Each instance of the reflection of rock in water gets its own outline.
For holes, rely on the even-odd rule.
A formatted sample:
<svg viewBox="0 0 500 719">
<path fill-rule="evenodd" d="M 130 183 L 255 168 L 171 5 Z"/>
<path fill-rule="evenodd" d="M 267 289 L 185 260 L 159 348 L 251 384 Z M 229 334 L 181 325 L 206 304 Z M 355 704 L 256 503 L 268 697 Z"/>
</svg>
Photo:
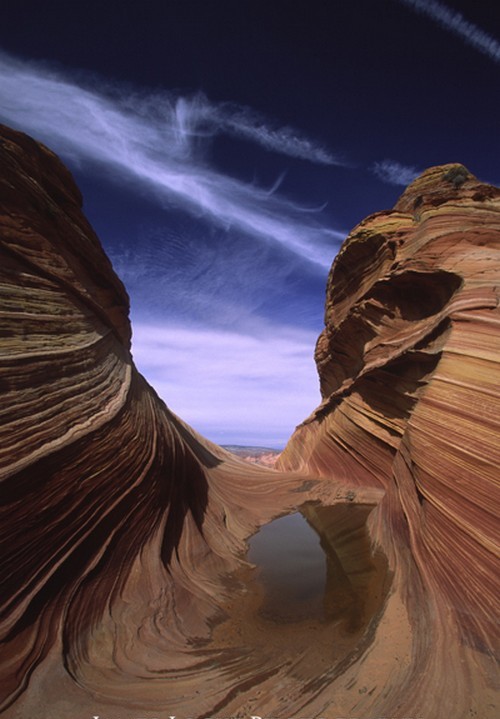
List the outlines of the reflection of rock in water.
<svg viewBox="0 0 500 719">
<path fill-rule="evenodd" d="M 240 589 L 225 606 L 226 620 L 214 630 L 212 646 L 230 651 L 239 658 L 239 672 L 259 664 L 260 671 L 274 667 L 276 671 L 283 663 L 297 671 L 306 671 L 310 678 L 315 676 L 317 688 L 328 683 L 339 671 L 355 661 L 371 639 L 391 585 L 385 557 L 378 551 L 373 557 L 366 520 L 374 505 L 341 505 L 327 506 L 316 503 L 308 503 L 300 509 L 304 514 L 297 513 L 283 517 L 262 528 L 250 541 L 249 560 L 257 564 L 257 568 L 239 571 Z"/>
<path fill-rule="evenodd" d="M 249 542 L 248 560 L 257 565 L 258 575 L 254 580 L 263 584 L 264 597 L 258 614 L 273 622 L 290 622 L 313 619 L 325 622 L 342 621 L 345 629 L 354 633 L 373 616 L 375 602 L 380 604 L 387 586 L 387 563 L 380 551 L 374 555 L 365 520 L 374 507 L 351 504 L 341 504 L 330 506 L 308 503 L 301 508 L 301 513 L 295 513 L 278 519 L 263 527 Z"/>
<path fill-rule="evenodd" d="M 374 614 L 380 607 L 389 586 L 389 579 L 387 575 L 387 560 L 381 551 L 374 551 L 366 524 L 368 516 L 374 507 L 369 505 L 358 505 L 349 503 L 332 506 L 326 506 L 311 504 L 305 505 L 304 511 L 309 520 L 321 537 L 321 543 L 327 558 L 327 583 L 324 600 L 325 615 L 330 621 L 342 619 L 347 630 L 354 632 L 371 620 Z"/>
<path fill-rule="evenodd" d="M 67 171 L 48 150 L 19 133 L 3 129 L 0 147 L 0 267 L 1 325 L 0 524 L 1 530 L 0 699 L 6 718 L 32 717 L 175 715 L 187 717 L 218 716 L 495 716 L 493 655 L 498 637 L 494 621 L 498 595 L 496 485 L 499 464 L 499 191 L 482 184 L 457 167 L 429 169 L 408 188 L 394 211 L 376 214 L 356 228 L 343 246 L 329 278 L 325 328 L 316 350 L 324 402 L 297 431 L 279 461 L 281 472 L 248 464 L 201 438 L 170 412 L 136 371 L 131 358 L 127 295 L 81 211 L 81 197 Z M 304 514 L 321 539 L 328 561 L 323 618 L 277 623 L 258 614 L 264 598 L 244 557 L 246 541 L 260 526 L 305 504 Z"/>
<path fill-rule="evenodd" d="M 263 527 L 249 542 L 248 560 L 257 565 L 257 576 L 254 580 L 262 583 L 264 591 L 264 599 L 259 610 L 261 616 L 277 622 L 290 622 L 313 618 L 324 619 L 323 605 L 326 583 L 326 558 L 317 535 L 300 513 L 294 513 L 278 519 Z"/>
</svg>

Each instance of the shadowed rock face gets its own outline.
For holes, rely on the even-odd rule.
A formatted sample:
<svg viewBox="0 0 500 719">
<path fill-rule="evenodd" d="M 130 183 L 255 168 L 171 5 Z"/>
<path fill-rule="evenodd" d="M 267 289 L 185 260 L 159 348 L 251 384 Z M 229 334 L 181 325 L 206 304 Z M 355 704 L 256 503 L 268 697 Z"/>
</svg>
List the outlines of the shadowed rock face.
<svg viewBox="0 0 500 719">
<path fill-rule="evenodd" d="M 133 367 L 127 295 L 81 211 L 81 198 L 67 170 L 50 151 L 25 136 L 2 127 L 0 146 L 0 390 L 1 613 L 0 702 L 6 717 L 101 716 L 124 719 L 141 716 L 378 716 L 494 716 L 495 598 L 500 594 L 495 573 L 499 453 L 498 413 L 500 195 L 456 165 L 430 169 L 406 191 L 393 211 L 375 215 L 355 228 L 336 259 L 329 280 L 325 328 L 316 351 L 324 402 L 297 430 L 279 461 L 280 472 L 244 462 L 199 436 L 170 411 Z M 245 558 L 246 539 L 264 523 L 299 508 L 319 535 L 325 554 L 327 592 L 324 601 L 326 620 L 304 620 L 284 627 L 262 618 L 263 590 Z"/>
</svg>

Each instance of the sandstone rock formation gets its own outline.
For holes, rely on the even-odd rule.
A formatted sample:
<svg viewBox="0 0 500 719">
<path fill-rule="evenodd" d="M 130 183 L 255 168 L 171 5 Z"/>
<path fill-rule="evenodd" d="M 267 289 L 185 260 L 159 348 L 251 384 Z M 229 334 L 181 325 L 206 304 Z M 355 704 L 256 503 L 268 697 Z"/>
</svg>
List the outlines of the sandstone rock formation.
<svg viewBox="0 0 500 719">
<path fill-rule="evenodd" d="M 381 699 L 363 698 L 354 710 L 363 716 L 382 714 L 436 716 L 488 716 L 495 711 L 487 686 L 494 687 L 495 655 L 498 651 L 500 459 L 500 309 L 500 190 L 478 182 L 461 164 L 431 168 L 409 186 L 392 211 L 375 214 L 353 229 L 332 266 L 328 284 L 324 331 L 317 342 L 316 352 L 323 402 L 296 432 L 280 460 L 281 468 L 300 470 L 315 476 L 334 476 L 363 487 L 379 487 L 385 495 L 368 520 L 371 540 L 384 550 L 395 573 L 394 587 L 402 593 L 410 631 L 406 669 L 402 671 L 401 658 L 376 648 L 386 641 L 380 629 L 361 677 L 365 679 L 369 662 L 376 656 L 388 666 Z"/>
<path fill-rule="evenodd" d="M 25 136 L 2 127 L 0 146 L 0 384 L 2 389 L 0 453 L 1 534 L 0 705 L 6 717 L 132 717 L 341 716 L 495 716 L 494 652 L 498 645 L 494 620 L 497 596 L 499 431 L 498 414 L 500 202 L 498 190 L 481 184 L 460 166 L 434 168 L 415 181 L 392 211 L 373 216 L 354 229 L 334 264 L 329 283 L 325 330 L 316 350 L 324 402 L 297 430 L 280 460 L 281 472 L 249 464 L 198 436 L 167 408 L 133 367 L 127 296 L 81 210 L 81 197 L 68 172 L 50 151 Z M 245 559 L 246 539 L 262 524 L 299 507 L 320 535 L 326 558 L 325 618 L 279 626 L 258 615 L 263 590 Z"/>
</svg>

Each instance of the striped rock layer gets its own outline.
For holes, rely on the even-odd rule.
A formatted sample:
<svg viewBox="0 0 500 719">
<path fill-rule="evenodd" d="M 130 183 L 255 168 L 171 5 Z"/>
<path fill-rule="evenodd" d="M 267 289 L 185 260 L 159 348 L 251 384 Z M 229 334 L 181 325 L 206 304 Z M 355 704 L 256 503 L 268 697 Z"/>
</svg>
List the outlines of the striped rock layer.
<svg viewBox="0 0 500 719">
<path fill-rule="evenodd" d="M 500 197 L 496 189 L 480 183 L 458 164 L 429 170 L 409 187 L 393 211 L 376 214 L 355 228 L 336 259 L 329 280 L 325 329 L 315 350 L 324 401 L 293 435 L 276 471 L 244 462 L 199 436 L 172 412 L 133 367 L 127 294 L 82 212 L 80 194 L 67 170 L 49 150 L 25 136 L 3 127 L 0 134 L 0 533 L 0 709 L 6 717 L 180 717 L 261 717 L 495 716 L 495 616 L 498 588 L 499 361 Z M 246 540 L 264 523 L 299 507 L 320 537 L 325 554 L 326 586 L 323 616 L 286 624 L 269 620 L 259 611 L 265 593 L 245 555 Z"/>
<path fill-rule="evenodd" d="M 500 647 L 498 629 L 500 505 L 500 190 L 480 183 L 463 166 L 455 164 L 428 169 L 408 187 L 392 211 L 377 213 L 359 224 L 347 238 L 331 269 L 327 290 L 325 329 L 317 341 L 316 352 L 323 402 L 296 431 L 281 458 L 281 467 L 348 482 L 358 486 L 383 489 L 384 497 L 368 519 L 371 540 L 385 552 L 394 571 L 394 587 L 401 592 L 411 633 L 404 673 L 397 652 L 377 655 L 387 670 L 382 696 L 365 697 L 354 707 L 359 716 L 385 715 L 434 717 L 449 716 L 493 716 L 498 707 L 495 660 Z M 377 654 L 377 640 L 385 642 L 381 634 L 372 646 L 373 657 Z"/>
</svg>

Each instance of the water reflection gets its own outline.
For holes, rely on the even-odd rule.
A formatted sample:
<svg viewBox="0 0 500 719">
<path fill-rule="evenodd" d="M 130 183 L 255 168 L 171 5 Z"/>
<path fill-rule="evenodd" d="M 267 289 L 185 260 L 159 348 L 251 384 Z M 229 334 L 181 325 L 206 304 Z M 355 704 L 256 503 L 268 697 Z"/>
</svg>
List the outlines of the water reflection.
<svg viewBox="0 0 500 719">
<path fill-rule="evenodd" d="M 380 600 L 386 572 L 385 558 L 373 552 L 366 525 L 366 520 L 373 507 L 369 505 L 346 504 L 331 506 L 309 504 L 302 506 L 302 511 L 278 519 L 263 527 L 249 542 L 248 558 L 257 568 L 256 579 L 264 586 L 264 598 L 258 612 L 262 617 L 280 623 L 313 619 L 325 622 L 342 619 L 347 631 L 357 631 L 366 620 L 372 604 Z"/>
<path fill-rule="evenodd" d="M 252 564 L 246 565 L 230 581 L 231 592 L 223 606 L 225 618 L 212 631 L 211 648 L 226 651 L 231 658 L 238 681 L 244 676 L 253 676 L 266 668 L 274 675 L 278 667 L 288 665 L 291 678 L 315 677 L 318 682 L 328 682 L 366 649 L 370 642 L 391 584 L 386 557 L 374 549 L 365 522 L 375 506 L 349 503 L 328 506 L 317 503 L 303 505 L 300 512 L 278 519 L 263 527 L 249 542 L 248 558 Z"/>
<path fill-rule="evenodd" d="M 263 527 L 249 542 L 248 560 L 258 567 L 258 577 L 265 587 L 265 598 L 259 612 L 262 616 L 275 621 L 298 621 L 308 618 L 324 618 L 323 598 L 326 586 L 327 566 L 325 554 L 321 546 L 319 536 L 311 527 L 301 513 L 295 513 L 276 520 Z"/>
</svg>

